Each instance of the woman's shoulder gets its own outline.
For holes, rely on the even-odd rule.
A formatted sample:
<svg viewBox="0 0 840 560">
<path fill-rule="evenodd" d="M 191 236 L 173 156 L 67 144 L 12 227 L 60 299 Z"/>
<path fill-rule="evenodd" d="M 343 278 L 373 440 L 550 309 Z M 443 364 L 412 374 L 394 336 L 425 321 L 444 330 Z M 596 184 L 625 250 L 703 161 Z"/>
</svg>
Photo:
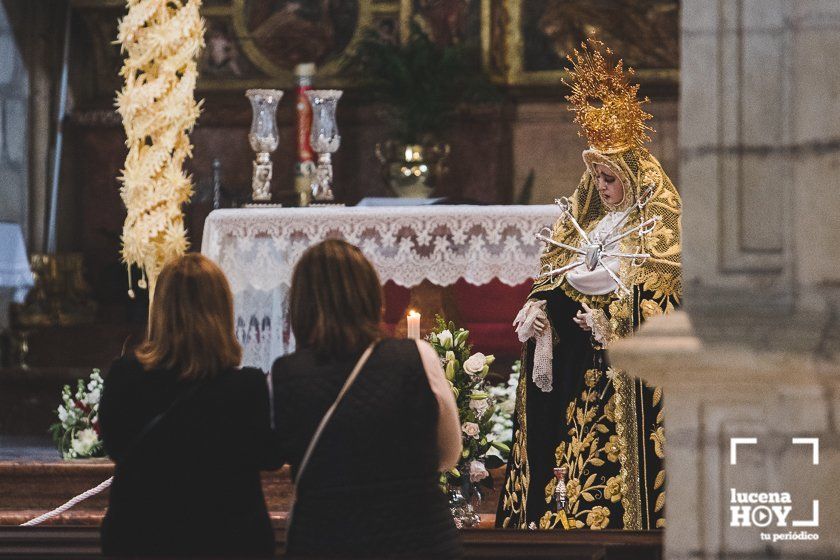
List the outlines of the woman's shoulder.
<svg viewBox="0 0 840 560">
<path fill-rule="evenodd" d="M 307 369 L 315 364 L 314 353 L 308 349 L 299 349 L 291 353 L 276 358 L 272 365 L 271 370 L 272 377 L 275 379 L 280 376 L 285 376 L 296 373 L 302 369 Z"/>
<path fill-rule="evenodd" d="M 113 384 L 137 379 L 144 371 L 142 365 L 133 353 L 129 353 L 115 359 L 111 364 L 105 376 L 105 382 Z"/>
<path fill-rule="evenodd" d="M 407 366 L 413 368 L 421 364 L 420 351 L 417 341 L 413 339 L 395 338 L 384 338 L 378 343 L 377 348 L 372 358 L 378 362 L 393 365 Z M 428 344 L 423 341 L 419 341 L 419 345 Z"/>
<path fill-rule="evenodd" d="M 218 378 L 222 383 L 228 386 L 240 387 L 248 390 L 265 387 L 266 381 L 266 374 L 258 368 L 245 366 L 240 368 L 232 368 L 228 370 Z"/>
<path fill-rule="evenodd" d="M 413 339 L 401 338 L 394 338 L 388 337 L 380 340 L 377 345 L 377 348 L 382 354 L 405 357 L 413 357 L 417 355 L 418 347 L 417 341 Z"/>
<path fill-rule="evenodd" d="M 236 378 L 253 382 L 257 380 L 264 381 L 266 374 L 259 368 L 248 366 L 241 366 L 243 367 L 233 369 L 232 372 Z"/>
<path fill-rule="evenodd" d="M 341 361 L 325 360 L 316 356 L 315 352 L 310 349 L 301 349 L 289 354 L 279 357 L 274 362 L 271 370 L 273 379 L 303 375 L 310 376 L 319 370 L 332 371 L 337 365 L 339 370 L 343 371 L 343 367 L 348 362 L 352 364 L 353 360 Z M 370 358 L 371 362 L 407 361 L 412 362 L 418 357 L 417 342 L 412 339 L 401 339 L 388 337 L 379 340 L 376 344 L 375 349 Z"/>
</svg>

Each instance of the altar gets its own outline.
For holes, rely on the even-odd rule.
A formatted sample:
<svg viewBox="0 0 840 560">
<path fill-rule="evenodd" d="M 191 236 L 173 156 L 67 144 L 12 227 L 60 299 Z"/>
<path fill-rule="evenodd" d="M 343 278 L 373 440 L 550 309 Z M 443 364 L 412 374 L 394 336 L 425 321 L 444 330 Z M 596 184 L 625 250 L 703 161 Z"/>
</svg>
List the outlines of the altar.
<svg viewBox="0 0 840 560">
<path fill-rule="evenodd" d="M 551 205 L 514 206 L 436 205 L 418 207 L 343 207 L 226 209 L 213 211 L 206 220 L 202 243 L 202 253 L 217 262 L 229 279 L 234 296 L 236 332 L 244 350 L 243 364 L 267 370 L 275 358 L 293 351 L 296 345 L 289 328 L 287 297 L 295 264 L 307 248 L 329 238 L 341 238 L 359 247 L 375 267 L 382 283 L 390 281 L 409 289 L 427 281 L 437 286 L 450 286 L 460 279 L 480 286 L 496 279 L 511 287 L 520 284 L 537 275 L 542 244 L 533 237 L 542 228 L 553 224 L 560 215 L 559 207 Z"/>
</svg>

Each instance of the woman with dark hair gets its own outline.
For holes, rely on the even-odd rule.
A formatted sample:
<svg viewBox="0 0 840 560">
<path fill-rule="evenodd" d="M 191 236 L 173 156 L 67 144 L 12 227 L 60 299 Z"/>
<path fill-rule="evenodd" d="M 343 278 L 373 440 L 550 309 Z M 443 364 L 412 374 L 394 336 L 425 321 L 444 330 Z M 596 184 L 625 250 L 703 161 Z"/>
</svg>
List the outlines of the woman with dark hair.
<svg viewBox="0 0 840 560">
<path fill-rule="evenodd" d="M 264 373 L 252 368 L 238 369 L 242 351 L 235 337 L 231 290 L 222 272 L 210 259 L 191 253 L 166 264 L 158 278 L 151 309 L 147 340 L 133 353 L 114 361 L 106 380 L 100 406 L 100 422 L 105 449 L 116 465 L 108 510 L 102 524 L 102 545 L 105 555 L 154 556 L 228 556 L 273 556 L 275 540 L 262 493 L 260 469 L 280 466 L 272 461 L 269 395 Z"/>
<path fill-rule="evenodd" d="M 439 472 L 455 466 L 461 451 L 460 427 L 455 402 L 435 351 L 425 341 L 381 339 L 382 293 L 377 273 L 358 248 L 340 240 L 328 240 L 307 250 L 294 270 L 290 295 L 290 318 L 299 351 L 277 359 L 272 368 L 279 447 L 291 468 L 297 496 L 288 525 L 287 553 L 294 556 L 387 557 L 451 558 L 459 555 L 459 542 L 446 499 L 439 486 Z"/>
</svg>

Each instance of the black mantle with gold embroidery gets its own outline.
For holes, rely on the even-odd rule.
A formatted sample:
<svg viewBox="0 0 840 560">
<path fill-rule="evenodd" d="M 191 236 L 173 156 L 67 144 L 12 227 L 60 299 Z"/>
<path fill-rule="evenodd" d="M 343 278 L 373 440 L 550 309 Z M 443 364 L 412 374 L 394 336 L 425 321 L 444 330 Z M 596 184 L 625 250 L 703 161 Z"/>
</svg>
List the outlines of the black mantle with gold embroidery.
<svg viewBox="0 0 840 560">
<path fill-rule="evenodd" d="M 642 530 L 664 528 L 664 435 L 661 391 L 607 364 L 606 352 L 593 339 L 608 344 L 610 340 L 631 335 L 645 318 L 675 309 L 681 295 L 680 196 L 657 160 L 644 146 L 652 129 L 645 123 L 650 118 L 637 94 L 639 86 L 630 82 L 631 75 L 601 42 L 591 37 L 572 58 L 570 107 L 590 147 L 582 153 L 587 169 L 573 195 L 560 203 L 566 210 L 551 230 L 552 241 L 541 256 L 541 274 L 532 288 L 530 299 L 544 299 L 552 333 L 552 391 L 542 392 L 533 381 L 534 339 L 525 343 L 515 413 L 513 443 L 497 516 L 497 526 L 526 529 L 581 528 Z M 581 256 L 569 247 L 593 248 L 589 236 L 610 212 L 624 212 L 619 218 L 626 229 L 615 237 L 598 238 L 596 243 L 619 243 L 619 272 L 610 272 L 616 291 L 584 293 L 570 286 L 565 273 Z M 597 187 L 597 166 L 609 167 L 623 189 L 621 203 L 611 205 L 600 197 Z M 568 474 L 566 508 L 556 512 L 554 467 L 565 467 Z M 595 338 L 581 329 L 572 318 L 587 305 Z"/>
<path fill-rule="evenodd" d="M 554 466 L 566 466 L 568 470 L 567 489 L 568 497 L 567 516 L 569 528 L 611 529 L 620 528 L 638 530 L 664 528 L 664 435 L 661 391 L 608 366 L 604 350 L 594 348 L 589 333 L 581 330 L 571 319 L 581 306 L 559 289 L 534 295 L 547 300 L 546 309 L 554 331 L 553 364 L 554 390 L 542 392 L 531 379 L 534 342 L 530 341 L 524 345 L 522 371 L 517 393 L 513 446 L 496 519 L 497 527 L 564 529 L 554 501 Z M 650 300 L 635 287 L 633 301 L 635 311 L 644 308 L 639 302 Z M 642 317 L 634 312 L 636 324 Z"/>
</svg>

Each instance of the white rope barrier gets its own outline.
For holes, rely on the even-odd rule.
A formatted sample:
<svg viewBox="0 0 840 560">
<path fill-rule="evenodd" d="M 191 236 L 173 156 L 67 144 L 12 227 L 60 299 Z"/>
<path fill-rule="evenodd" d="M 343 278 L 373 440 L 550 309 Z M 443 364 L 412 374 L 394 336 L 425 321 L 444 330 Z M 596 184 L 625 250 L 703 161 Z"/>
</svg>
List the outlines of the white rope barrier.
<svg viewBox="0 0 840 560">
<path fill-rule="evenodd" d="M 112 476 L 95 487 L 88 490 L 76 496 L 57 508 L 53 510 L 21 524 L 20 526 L 33 526 L 41 523 L 64 512 L 84 500 L 101 492 L 110 486 L 113 480 Z"/>
</svg>

